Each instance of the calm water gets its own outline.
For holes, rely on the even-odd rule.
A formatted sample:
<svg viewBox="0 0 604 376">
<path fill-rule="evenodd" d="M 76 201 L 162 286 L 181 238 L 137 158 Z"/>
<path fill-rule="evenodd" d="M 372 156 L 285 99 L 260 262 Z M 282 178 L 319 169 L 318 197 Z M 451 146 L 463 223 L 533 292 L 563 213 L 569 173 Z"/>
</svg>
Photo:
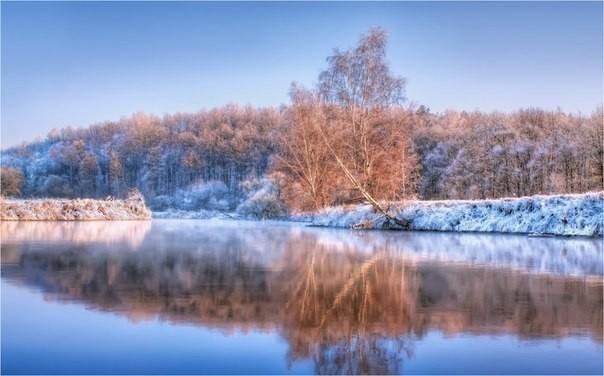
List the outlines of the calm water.
<svg viewBox="0 0 604 376">
<path fill-rule="evenodd" d="M 72 373 L 381 373 L 591 373 L 603 373 L 603 261 L 602 240 L 538 238 L 521 236 L 382 232 L 371 232 L 310 228 L 295 224 L 224 221 L 157 220 L 150 222 L 29 223 L 0 223 L 2 232 L 1 271 L 1 373 L 67 374 Z"/>
</svg>

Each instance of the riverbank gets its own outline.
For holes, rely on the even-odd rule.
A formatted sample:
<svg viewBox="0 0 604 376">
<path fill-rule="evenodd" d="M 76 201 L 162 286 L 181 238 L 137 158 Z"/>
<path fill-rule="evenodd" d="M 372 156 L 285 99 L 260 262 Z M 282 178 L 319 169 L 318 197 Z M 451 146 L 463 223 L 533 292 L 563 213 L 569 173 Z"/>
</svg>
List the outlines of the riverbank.
<svg viewBox="0 0 604 376">
<path fill-rule="evenodd" d="M 235 212 L 228 212 L 213 210 L 204 210 L 202 209 L 193 211 L 173 209 L 169 209 L 164 211 L 153 211 L 152 214 L 153 218 L 158 219 L 195 219 L 199 220 L 212 219 L 247 219 L 239 214 Z"/>
<path fill-rule="evenodd" d="M 540 196 L 486 200 L 464 201 L 455 200 L 394 202 L 389 204 L 390 212 L 403 222 L 409 225 L 404 229 L 388 220 L 369 205 L 352 205 L 327 208 L 315 213 L 294 214 L 289 216 L 275 219 L 310 223 L 315 226 L 345 228 L 391 230 L 459 232 L 484 232 L 568 236 L 604 236 L 604 191 L 583 194 Z M 213 211 L 186 211 L 174 210 L 150 213 L 141 196 L 136 195 L 124 200 L 62 199 L 42 199 L 22 200 L 0 199 L 0 221 L 75 221 L 98 220 L 137 220 L 155 218 L 205 219 L 217 218 L 228 219 L 251 219 L 238 214 Z"/>
<path fill-rule="evenodd" d="M 142 196 L 136 195 L 123 200 L 113 199 L 100 200 L 90 199 L 34 199 L 20 200 L 0 198 L 0 220 L 5 221 L 77 221 L 100 220 L 144 220 L 151 219 L 151 213 L 146 207 Z"/>
<path fill-rule="evenodd" d="M 408 230 L 425 231 L 472 232 L 489 232 L 527 234 L 572 236 L 604 236 L 604 192 L 591 192 L 583 194 L 556 195 L 469 201 L 463 200 L 394 202 L 389 204 L 390 212 L 403 222 L 408 222 Z M 370 205 L 353 205 L 328 208 L 310 216 L 311 223 L 316 226 L 373 229 L 402 229 L 388 220 L 384 216 L 375 212 Z"/>
</svg>

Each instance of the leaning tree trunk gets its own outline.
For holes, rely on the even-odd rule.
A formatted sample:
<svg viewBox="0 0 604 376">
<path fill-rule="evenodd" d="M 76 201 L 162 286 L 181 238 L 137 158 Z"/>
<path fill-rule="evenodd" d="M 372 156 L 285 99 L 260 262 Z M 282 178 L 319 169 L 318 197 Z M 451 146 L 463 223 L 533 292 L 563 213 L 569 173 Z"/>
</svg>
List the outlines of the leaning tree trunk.
<svg viewBox="0 0 604 376">
<path fill-rule="evenodd" d="M 339 166 L 346 177 L 361 194 L 372 206 L 377 211 L 384 215 L 387 221 L 392 222 L 406 230 L 410 228 L 410 221 L 406 220 L 402 220 L 391 214 L 367 191 L 350 170 L 346 166 L 332 146 L 320 125 L 318 127 L 323 140 Z"/>
</svg>

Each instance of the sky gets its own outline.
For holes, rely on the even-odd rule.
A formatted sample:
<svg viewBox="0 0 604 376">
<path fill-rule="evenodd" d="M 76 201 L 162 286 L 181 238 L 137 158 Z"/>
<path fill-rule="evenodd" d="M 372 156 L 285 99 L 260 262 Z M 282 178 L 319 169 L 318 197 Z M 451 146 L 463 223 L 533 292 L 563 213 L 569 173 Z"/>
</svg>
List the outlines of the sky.
<svg viewBox="0 0 604 376">
<path fill-rule="evenodd" d="M 304 2 L 296 3 L 251 3 L 155 2 L 121 3 L 113 2 L 17 3 L 1 1 L 1 144 L 3 148 L 46 136 L 49 130 L 68 126 L 80 127 L 107 120 L 115 120 L 139 111 L 157 114 L 197 111 L 231 103 L 256 106 L 276 106 L 289 103 L 288 90 L 293 81 L 312 87 L 334 48 L 346 49 L 354 46 L 360 35 L 373 26 L 382 26 L 389 35 L 387 58 L 394 73 L 407 79 L 407 97 L 411 102 L 428 106 L 432 111 L 457 110 L 509 111 L 530 106 L 588 113 L 603 102 L 603 2 L 577 3 L 554 2 L 524 3 L 517 2 L 331 3 Z"/>
</svg>

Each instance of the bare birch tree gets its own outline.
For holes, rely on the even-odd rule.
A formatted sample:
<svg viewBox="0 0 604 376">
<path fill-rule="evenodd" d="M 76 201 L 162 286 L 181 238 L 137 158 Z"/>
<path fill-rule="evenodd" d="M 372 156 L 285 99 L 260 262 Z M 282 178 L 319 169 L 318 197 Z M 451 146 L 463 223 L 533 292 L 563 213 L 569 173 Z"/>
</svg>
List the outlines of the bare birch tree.
<svg viewBox="0 0 604 376">
<path fill-rule="evenodd" d="M 321 128 L 322 137 L 344 175 L 361 196 L 386 217 L 400 225 L 407 226 L 393 216 L 377 200 L 400 198 L 401 192 L 407 193 L 403 183 L 407 173 L 408 147 L 399 123 L 392 121 L 388 113 L 391 108 L 401 105 L 404 100 L 405 80 L 392 74 L 386 61 L 386 35 L 382 29 L 376 28 L 363 35 L 355 48 L 345 51 L 335 50 L 333 55 L 327 58 L 328 68 L 319 75 L 319 91 L 328 120 Z"/>
</svg>

